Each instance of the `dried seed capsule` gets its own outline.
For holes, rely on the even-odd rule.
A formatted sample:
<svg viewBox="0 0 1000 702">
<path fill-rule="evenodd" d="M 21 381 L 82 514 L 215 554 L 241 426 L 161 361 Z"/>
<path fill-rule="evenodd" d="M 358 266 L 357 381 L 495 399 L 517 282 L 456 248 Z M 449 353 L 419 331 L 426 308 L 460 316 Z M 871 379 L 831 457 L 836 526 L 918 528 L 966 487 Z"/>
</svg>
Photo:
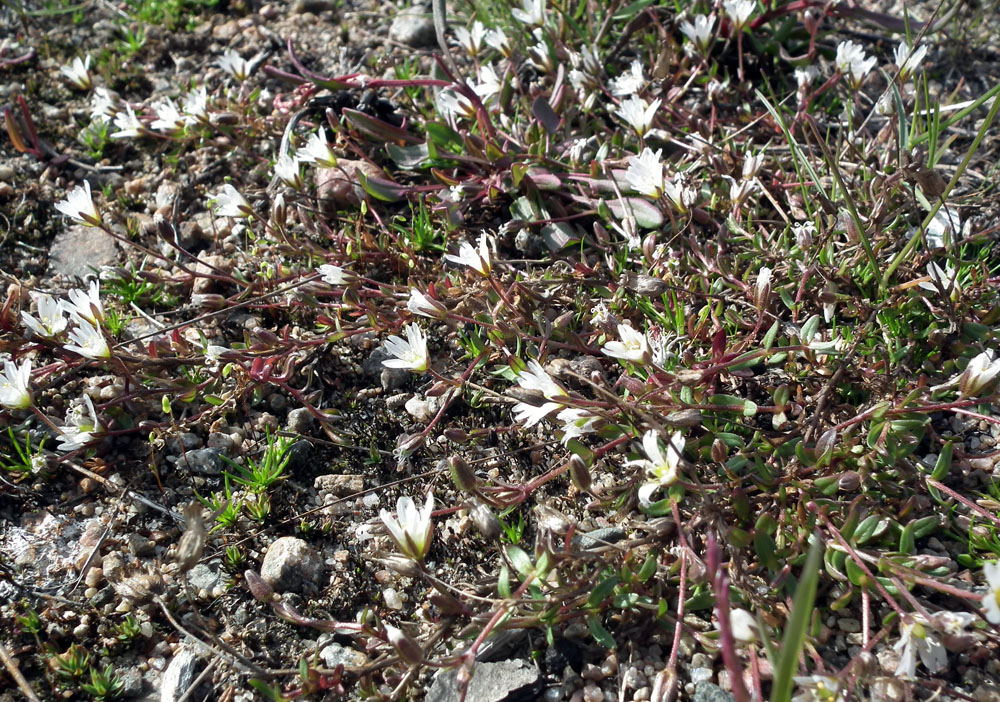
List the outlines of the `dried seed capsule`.
<svg viewBox="0 0 1000 702">
<path fill-rule="evenodd" d="M 460 491 L 471 493 L 477 489 L 478 485 L 478 480 L 471 468 L 464 459 L 456 455 L 448 459 L 448 465 L 453 482 Z"/>
</svg>

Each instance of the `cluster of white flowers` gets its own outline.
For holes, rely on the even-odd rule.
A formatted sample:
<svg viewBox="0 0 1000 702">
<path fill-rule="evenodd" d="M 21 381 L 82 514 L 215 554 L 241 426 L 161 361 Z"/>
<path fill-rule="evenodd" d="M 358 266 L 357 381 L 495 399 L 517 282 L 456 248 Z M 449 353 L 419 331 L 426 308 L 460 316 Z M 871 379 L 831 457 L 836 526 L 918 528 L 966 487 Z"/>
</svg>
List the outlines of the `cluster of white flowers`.
<svg viewBox="0 0 1000 702">
<path fill-rule="evenodd" d="M 26 311 L 22 311 L 22 322 L 35 336 L 57 341 L 68 328 L 68 339 L 74 343 L 65 344 L 64 348 L 85 357 L 95 359 L 110 358 L 111 352 L 100 326 L 104 319 L 105 311 L 99 295 L 99 282 L 92 281 L 87 291 L 73 289 L 68 292 L 69 300 L 57 300 L 48 294 L 33 292 L 32 296 L 39 314 L 37 318 Z"/>
</svg>

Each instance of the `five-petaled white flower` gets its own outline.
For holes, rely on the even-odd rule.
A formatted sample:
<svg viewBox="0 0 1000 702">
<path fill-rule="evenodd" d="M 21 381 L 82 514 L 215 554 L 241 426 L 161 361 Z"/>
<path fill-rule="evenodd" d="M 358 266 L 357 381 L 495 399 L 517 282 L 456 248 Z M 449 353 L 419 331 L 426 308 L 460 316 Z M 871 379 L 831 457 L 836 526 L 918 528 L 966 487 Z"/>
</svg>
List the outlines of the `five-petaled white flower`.
<svg viewBox="0 0 1000 702">
<path fill-rule="evenodd" d="M 649 480 L 638 489 L 639 502 L 644 506 L 648 506 L 652 503 L 651 498 L 652 494 L 662 487 L 666 487 L 676 482 L 684 443 L 683 434 L 679 431 L 674 433 L 670 437 L 665 450 L 661 449 L 657 431 L 651 429 L 645 433 L 642 440 L 643 450 L 646 458 L 629 461 L 625 466 L 638 466 L 644 469 Z"/>
<path fill-rule="evenodd" d="M 60 67 L 60 71 L 64 74 L 71 84 L 82 90 L 89 90 L 92 86 L 93 82 L 89 72 L 89 66 L 92 58 L 88 55 L 83 61 L 76 56 L 70 64 Z"/>
<path fill-rule="evenodd" d="M 877 59 L 873 57 L 867 57 L 862 47 L 852 41 L 848 40 L 838 44 L 835 62 L 838 71 L 847 78 L 848 82 L 852 89 L 856 90 L 860 88 L 868 74 L 876 63 Z"/>
<path fill-rule="evenodd" d="M 563 423 L 562 428 L 563 434 L 560 440 L 564 446 L 574 438 L 596 431 L 597 424 L 602 418 L 584 409 L 578 408 L 565 408 L 557 414 L 557 419 Z"/>
<path fill-rule="evenodd" d="M 501 29 L 491 29 L 486 32 L 484 37 L 486 44 L 498 51 L 504 56 L 509 58 L 512 54 L 512 47 L 506 34 Z"/>
<path fill-rule="evenodd" d="M 65 349 L 76 353 L 87 358 L 96 359 L 110 358 L 111 352 L 106 339 L 100 328 L 79 316 L 73 314 L 72 321 L 77 326 L 69 331 L 69 339 L 75 343 L 63 345 Z"/>
<path fill-rule="evenodd" d="M 736 31 L 740 31 L 744 27 L 756 8 L 756 4 L 755 0 L 723 0 L 723 8 L 727 16 L 733 24 Z"/>
<path fill-rule="evenodd" d="M 77 405 L 69 410 L 66 418 L 67 424 L 59 428 L 60 432 L 58 450 L 66 452 L 73 451 L 84 446 L 93 440 L 96 434 L 103 432 L 103 428 L 98 420 L 95 408 L 91 399 L 88 395 L 83 395 L 84 406 Z"/>
<path fill-rule="evenodd" d="M 490 242 L 492 238 L 483 233 L 480 237 L 478 243 L 478 250 L 466 241 L 461 244 L 458 255 L 446 254 L 443 258 L 448 261 L 469 267 L 487 277 L 491 270 Z"/>
<path fill-rule="evenodd" d="M 250 66 L 248 62 L 244 59 L 233 49 L 227 49 L 222 56 L 217 61 L 217 65 L 238 81 L 244 81 L 248 78 Z"/>
<path fill-rule="evenodd" d="M 641 138 L 648 131 L 651 126 L 657 110 L 662 102 L 658 98 L 648 105 L 641 97 L 634 95 L 621 102 L 616 112 Z"/>
<path fill-rule="evenodd" d="M 311 163 L 315 163 L 319 166 L 328 168 L 336 166 L 337 158 L 330 145 L 326 137 L 325 128 L 320 128 L 318 132 L 309 135 L 304 145 L 296 151 L 296 157 L 302 162 Z"/>
<path fill-rule="evenodd" d="M 519 402 L 514 407 L 515 422 L 521 423 L 526 427 L 531 427 L 537 424 L 548 415 L 562 407 L 559 403 L 553 402 L 546 402 L 540 405 L 536 405 L 526 402 Z"/>
<path fill-rule="evenodd" d="M 554 381 L 537 360 L 531 358 L 527 363 L 527 368 L 518 373 L 518 384 L 523 390 L 540 392 L 544 397 L 551 400 L 560 397 L 564 397 L 568 394 L 559 384 Z"/>
<path fill-rule="evenodd" d="M 140 136 L 144 126 L 137 116 L 131 105 L 126 104 L 124 112 L 119 111 L 114 118 L 114 124 L 118 130 L 110 134 L 110 138 L 118 139 L 127 138 L 134 138 Z"/>
<path fill-rule="evenodd" d="M 84 181 L 83 186 L 78 186 L 68 193 L 65 200 L 56 203 L 55 208 L 61 213 L 69 217 L 75 221 L 86 226 L 101 226 L 102 218 L 93 201 L 89 181 Z"/>
<path fill-rule="evenodd" d="M 426 338 L 417 323 L 410 323 L 405 327 L 406 339 L 394 335 L 389 337 L 385 343 L 385 348 L 394 358 L 383 360 L 383 365 L 387 367 L 407 369 L 418 372 L 426 371 L 429 366 L 429 362 Z"/>
<path fill-rule="evenodd" d="M 55 298 L 47 294 L 33 292 L 31 296 L 36 305 L 38 317 L 36 318 L 25 311 L 21 312 L 23 322 L 35 335 L 46 338 L 53 338 L 65 331 L 67 324 L 63 304 Z"/>
<path fill-rule="evenodd" d="M 236 189 L 232 184 L 227 183 L 223 185 L 221 191 L 217 194 L 213 200 L 215 208 L 214 212 L 217 216 L 228 217 L 243 217 L 251 215 L 253 211 L 249 203 Z"/>
<path fill-rule="evenodd" d="M 106 123 L 111 121 L 117 112 L 117 102 L 116 97 L 106 88 L 97 86 L 90 98 L 90 112 L 91 120 Z"/>
<path fill-rule="evenodd" d="M 380 511 L 380 518 L 389 532 L 390 537 L 402 554 L 416 561 L 421 561 L 429 550 L 433 525 L 431 519 L 434 503 L 433 493 L 428 492 L 424 505 L 420 509 L 408 495 L 397 499 L 397 517 L 384 509 Z"/>
<path fill-rule="evenodd" d="M 919 65 L 927 54 L 928 48 L 925 44 L 918 47 L 911 48 L 905 39 L 894 49 L 894 54 L 895 62 L 899 70 L 899 77 L 901 81 L 905 81 L 909 78 Z"/>
<path fill-rule="evenodd" d="M 174 102 L 174 101 L 168 98 L 161 102 L 154 104 L 153 108 L 158 118 L 149 125 L 151 129 L 162 131 L 169 133 L 176 132 L 182 130 L 188 120 Z"/>
<path fill-rule="evenodd" d="M 699 52 L 706 53 L 712 42 L 713 38 L 713 29 L 715 21 L 713 17 L 708 15 L 697 15 L 693 17 L 693 21 L 687 20 L 681 23 L 680 28 L 685 35 L 695 46 Z"/>
<path fill-rule="evenodd" d="M 636 94 L 644 87 L 645 83 L 642 62 L 636 58 L 630 65 L 629 70 L 623 73 L 616 78 L 610 81 L 609 88 L 612 95 L 616 97 L 623 97 Z"/>
<path fill-rule="evenodd" d="M 630 187 L 638 193 L 654 198 L 658 198 L 664 193 L 664 180 L 663 165 L 661 159 L 662 150 L 653 151 L 645 146 L 639 156 L 633 156 L 629 158 L 629 165 L 625 174 L 625 178 Z"/>
<path fill-rule="evenodd" d="M 447 315 L 447 311 L 443 304 L 429 297 L 415 288 L 411 288 L 409 297 L 407 303 L 407 308 L 411 313 L 427 317 L 438 319 L 442 319 Z"/>
<path fill-rule="evenodd" d="M 303 186 L 303 180 L 300 171 L 300 163 L 296 155 L 290 155 L 287 153 L 282 153 L 278 158 L 274 166 L 274 173 L 281 182 L 288 187 L 298 190 Z"/>
<path fill-rule="evenodd" d="M 982 602 L 985 618 L 993 624 L 1000 625 L 1000 560 L 984 563 L 983 569 L 984 575 L 987 581 L 987 591 L 984 596 Z"/>
<path fill-rule="evenodd" d="M 76 289 L 68 290 L 69 301 L 60 302 L 63 310 L 72 316 L 79 317 L 89 322 L 97 324 L 104 320 L 105 314 L 103 304 L 100 298 L 100 286 L 98 280 L 92 280 L 89 285 L 87 291 Z"/>
<path fill-rule="evenodd" d="M 481 21 L 477 20 L 473 22 L 471 31 L 464 27 L 456 27 L 454 30 L 455 35 L 459 42 L 467 52 L 471 56 L 475 57 L 481 51 L 487 32 L 486 28 Z"/>
<path fill-rule="evenodd" d="M 820 675 L 798 676 L 794 678 L 794 682 L 801 687 L 799 694 L 792 698 L 792 702 L 842 702 L 845 697 L 845 692 L 836 678 Z"/>
<path fill-rule="evenodd" d="M 470 119 L 474 119 L 476 115 L 476 108 L 467 97 L 449 88 L 443 90 L 439 93 L 437 98 L 438 110 L 442 116 L 447 117 Z"/>
<path fill-rule="evenodd" d="M 893 646 L 894 650 L 901 653 L 899 663 L 895 671 L 895 675 L 910 678 L 915 676 L 917 655 L 930 673 L 935 674 L 947 667 L 947 655 L 944 647 L 937 637 L 930 629 L 930 623 L 920 615 L 911 615 L 902 621 L 901 626 L 900 640 Z"/>
<path fill-rule="evenodd" d="M 755 155 L 748 151 L 744 155 L 744 160 L 742 168 L 742 177 L 746 180 L 751 180 L 755 178 L 760 169 L 763 164 L 764 158 L 764 154 L 762 153 Z"/>
<path fill-rule="evenodd" d="M 198 122 L 209 122 L 209 116 L 207 111 L 208 103 L 208 97 L 206 87 L 202 86 L 196 90 L 192 90 L 185 94 L 183 98 L 183 111 L 186 116 L 186 121 L 190 124 L 194 124 Z"/>
<path fill-rule="evenodd" d="M 522 0 L 522 9 L 515 8 L 510 12 L 514 18 L 527 25 L 532 26 L 542 26 L 545 22 L 545 0 Z"/>
<path fill-rule="evenodd" d="M 642 364 L 650 363 L 652 355 L 651 348 L 644 334 L 635 330 L 630 325 L 618 324 L 618 330 L 621 341 L 609 341 L 602 347 L 602 353 L 611 357 Z"/>
<path fill-rule="evenodd" d="M 25 409 L 31 406 L 33 401 L 30 385 L 31 363 L 30 359 L 25 359 L 19 366 L 10 360 L 4 360 L 4 370 L 0 377 L 0 404 L 10 409 Z"/>
<path fill-rule="evenodd" d="M 973 397 L 982 393 L 1000 373 L 1000 361 L 996 357 L 996 353 L 990 349 L 975 356 L 968 364 L 963 372 L 959 377 L 959 391 L 963 397 Z"/>
<path fill-rule="evenodd" d="M 357 280 L 357 276 L 353 272 L 338 266 L 330 264 L 322 264 L 317 270 L 321 276 L 321 280 L 330 285 L 348 285 Z"/>
</svg>

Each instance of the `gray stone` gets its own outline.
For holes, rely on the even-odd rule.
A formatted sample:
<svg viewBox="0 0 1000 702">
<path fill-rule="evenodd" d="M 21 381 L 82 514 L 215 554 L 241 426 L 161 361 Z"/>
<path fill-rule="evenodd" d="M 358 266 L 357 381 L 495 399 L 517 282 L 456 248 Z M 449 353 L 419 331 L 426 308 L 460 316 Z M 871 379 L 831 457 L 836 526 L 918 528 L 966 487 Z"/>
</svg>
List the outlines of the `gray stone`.
<svg viewBox="0 0 1000 702">
<path fill-rule="evenodd" d="M 314 419 L 310 411 L 304 407 L 289 410 L 287 418 L 287 431 L 302 435 L 307 434 L 312 428 Z"/>
<path fill-rule="evenodd" d="M 128 698 L 135 697 L 141 694 L 143 689 L 143 678 L 141 673 L 137 668 L 131 667 L 118 669 L 117 674 L 122 684 L 122 688 L 121 697 Z"/>
<path fill-rule="evenodd" d="M 203 448 L 187 452 L 179 459 L 178 464 L 188 466 L 193 472 L 205 475 L 217 475 L 221 473 L 223 465 L 222 452 L 219 448 Z"/>
<path fill-rule="evenodd" d="M 436 35 L 431 15 L 426 9 L 419 7 L 414 7 L 401 11 L 394 19 L 389 30 L 389 39 L 413 48 L 428 48 L 436 46 L 437 42 Z"/>
<path fill-rule="evenodd" d="M 169 451 L 173 453 L 181 453 L 181 451 L 189 451 L 198 448 L 202 442 L 200 436 L 191 432 L 183 432 L 178 435 L 167 439 L 166 444 Z"/>
<path fill-rule="evenodd" d="M 384 392 L 390 392 L 406 385 L 412 374 L 409 370 L 397 368 L 387 368 L 382 365 L 383 361 L 393 357 L 383 344 L 376 348 L 364 362 L 362 368 L 366 374 L 380 378 Z"/>
<path fill-rule="evenodd" d="M 354 494 L 364 490 L 364 476 L 357 474 L 328 474 L 317 476 L 314 480 L 314 488 L 321 493 L 328 493 L 338 497 Z"/>
<path fill-rule="evenodd" d="M 175 702 L 186 692 L 193 682 L 199 661 L 197 656 L 193 651 L 186 648 L 180 648 L 171 660 L 162 676 L 160 702 Z"/>
<path fill-rule="evenodd" d="M 710 682 L 704 681 L 697 683 L 693 697 L 693 702 L 734 702 L 734 697 L 731 693 L 724 691 L 721 687 Z"/>
<path fill-rule="evenodd" d="M 298 440 L 289 446 L 287 451 L 288 455 L 288 459 L 287 470 L 294 470 L 308 464 L 309 458 L 312 454 L 312 446 L 310 442 L 306 440 Z"/>
<path fill-rule="evenodd" d="M 49 250 L 49 274 L 84 279 L 94 275 L 101 267 L 114 265 L 118 258 L 118 249 L 115 239 L 100 229 L 78 225 L 74 225 L 56 235 Z"/>
<path fill-rule="evenodd" d="M 862 625 L 860 621 L 854 618 L 846 617 L 837 620 L 837 625 L 840 630 L 847 633 L 856 633 L 861 631 Z"/>
<path fill-rule="evenodd" d="M 323 568 L 323 564 L 319 554 L 304 541 L 294 537 L 281 537 L 270 545 L 265 555 L 261 568 L 261 577 L 276 590 L 297 592 L 318 591 Z"/>
<path fill-rule="evenodd" d="M 514 702 L 536 700 L 542 683 L 539 671 L 527 661 L 518 659 L 496 662 L 481 662 L 476 664 L 467 690 L 466 702 Z M 436 677 L 425 698 L 426 702 L 458 702 L 461 697 L 456 688 L 456 680 L 457 670 L 451 670 Z"/>
<path fill-rule="evenodd" d="M 713 672 L 711 668 L 692 668 L 690 671 L 690 679 L 692 683 L 697 684 L 702 682 L 711 681 L 713 677 Z"/>
<path fill-rule="evenodd" d="M 188 584 L 196 591 L 206 590 L 209 594 L 217 587 L 222 584 L 222 577 L 220 573 L 205 563 L 198 563 L 187 573 Z"/>
</svg>

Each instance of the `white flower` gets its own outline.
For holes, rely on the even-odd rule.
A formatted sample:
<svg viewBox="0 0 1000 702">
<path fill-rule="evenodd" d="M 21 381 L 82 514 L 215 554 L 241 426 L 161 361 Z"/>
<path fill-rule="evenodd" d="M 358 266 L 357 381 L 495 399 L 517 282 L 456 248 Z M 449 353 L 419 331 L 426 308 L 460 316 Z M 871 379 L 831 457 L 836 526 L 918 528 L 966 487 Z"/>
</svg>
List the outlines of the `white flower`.
<svg viewBox="0 0 1000 702">
<path fill-rule="evenodd" d="M 222 354 L 230 350 L 230 349 L 225 346 L 209 344 L 206 348 L 204 354 L 206 363 L 212 365 L 216 365 L 220 362 Z"/>
<path fill-rule="evenodd" d="M 57 299 L 47 294 L 34 292 L 30 295 L 35 302 L 38 314 L 37 319 L 25 311 L 21 312 L 23 323 L 37 336 L 48 338 L 56 337 L 67 328 L 67 320 L 64 315 L 63 306 Z"/>
<path fill-rule="evenodd" d="M 300 171 L 300 164 L 298 158 L 283 152 L 278 158 L 274 166 L 274 173 L 282 183 L 289 187 L 297 190 L 303 186 L 303 182 Z"/>
<path fill-rule="evenodd" d="M 755 0 L 723 0 L 723 9 L 732 22 L 736 31 L 740 31 L 744 26 L 751 16 L 756 8 L 756 4 Z"/>
<path fill-rule="evenodd" d="M 74 86 L 82 90 L 89 90 L 92 86 L 92 79 L 89 73 L 89 66 L 92 58 L 88 55 L 84 61 L 76 56 L 70 64 L 60 67 L 60 70 Z"/>
<path fill-rule="evenodd" d="M 679 174 L 670 179 L 665 179 L 663 183 L 664 193 L 667 198 L 681 214 L 686 213 L 698 200 L 699 192 L 694 186 L 684 182 Z"/>
<path fill-rule="evenodd" d="M 101 216 L 93 202 L 89 181 L 84 181 L 83 186 L 78 186 L 68 193 L 65 200 L 61 201 L 55 205 L 57 211 L 86 226 L 100 226 L 102 222 Z"/>
<path fill-rule="evenodd" d="M 453 117 L 457 118 L 474 119 L 476 115 L 476 109 L 469 99 L 453 90 L 449 88 L 443 90 L 439 93 L 437 98 L 438 110 L 441 115 L 445 117 Z"/>
<path fill-rule="evenodd" d="M 686 20 L 680 25 L 680 29 L 701 53 L 706 53 L 712 42 L 713 36 L 714 18 L 707 15 L 695 15 L 692 21 Z"/>
<path fill-rule="evenodd" d="M 9 409 L 26 409 L 32 405 L 33 401 L 30 385 L 31 363 L 30 359 L 25 359 L 19 367 L 11 360 L 4 360 L 4 370 L 0 377 L 0 404 Z"/>
<path fill-rule="evenodd" d="M 618 330 L 621 341 L 610 341 L 603 346 L 602 353 L 611 357 L 642 364 L 650 363 L 652 355 L 649 344 L 644 334 L 635 330 L 630 325 L 618 324 Z"/>
<path fill-rule="evenodd" d="M 469 267 L 487 277 L 491 270 L 490 244 L 492 239 L 484 233 L 479 237 L 478 250 L 466 241 L 461 244 L 458 255 L 447 254 L 443 258 L 448 261 Z"/>
<path fill-rule="evenodd" d="M 625 174 L 625 178 L 630 187 L 637 192 L 655 199 L 660 197 L 664 191 L 664 180 L 663 165 L 661 159 L 662 150 L 653 151 L 645 146 L 639 156 L 633 156 L 629 158 L 629 166 Z"/>
<path fill-rule="evenodd" d="M 769 267 L 763 266 L 759 271 L 757 277 L 754 290 L 756 304 L 761 305 L 765 305 L 770 294 L 771 288 L 772 271 Z"/>
<path fill-rule="evenodd" d="M 932 260 L 927 267 L 927 271 L 930 281 L 923 281 L 918 284 L 919 288 L 930 290 L 935 292 L 942 291 L 949 291 L 956 292 L 961 289 L 957 281 L 957 270 L 947 262 L 943 268 Z"/>
<path fill-rule="evenodd" d="M 522 0 L 522 9 L 515 8 L 511 12 L 513 17 L 521 22 L 530 26 L 539 26 L 545 24 L 545 0 Z"/>
<path fill-rule="evenodd" d="M 742 175 L 743 179 L 748 180 L 755 178 L 760 169 L 763 164 L 764 158 L 764 153 L 754 155 L 747 151 L 744 155 L 744 160 L 742 168 Z"/>
<path fill-rule="evenodd" d="M 491 29 L 486 32 L 484 37 L 486 44 L 498 51 L 504 56 L 509 58 L 512 54 L 512 48 L 508 38 L 502 30 L 498 29 Z"/>
<path fill-rule="evenodd" d="M 968 612 L 959 612 L 941 611 L 934 615 L 935 624 L 938 630 L 945 634 L 952 636 L 959 636 L 965 633 L 966 629 L 979 619 L 976 615 Z"/>
<path fill-rule="evenodd" d="M 77 405 L 68 412 L 66 417 L 67 425 L 60 427 L 60 442 L 57 449 L 66 452 L 73 451 L 82 447 L 92 441 L 95 435 L 104 431 L 98 419 L 92 400 L 88 395 L 83 395 L 85 408 Z"/>
<path fill-rule="evenodd" d="M 61 305 L 63 310 L 72 316 L 79 317 L 89 322 L 97 324 L 104 320 L 105 314 L 104 308 L 100 298 L 100 286 L 98 280 L 90 281 L 90 283 L 86 292 L 80 289 L 68 290 L 69 302 L 63 301 Z"/>
<path fill-rule="evenodd" d="M 204 85 L 198 89 L 189 91 L 183 98 L 183 111 L 186 116 L 186 121 L 190 124 L 209 121 L 209 116 L 207 111 L 208 101 L 207 91 Z"/>
<path fill-rule="evenodd" d="M 640 96 L 633 96 L 621 102 L 615 113 L 619 116 L 635 130 L 638 136 L 642 136 L 649 130 L 656 112 L 662 102 L 658 98 L 648 105 Z"/>
<path fill-rule="evenodd" d="M 134 138 L 139 136 L 144 127 L 142 123 L 138 118 L 130 105 L 125 104 L 126 111 L 117 113 L 114 118 L 114 124 L 118 130 L 110 135 L 110 138 L 120 139 L 121 138 Z"/>
<path fill-rule="evenodd" d="M 758 639 L 758 624 L 756 618 L 747 610 L 740 608 L 734 608 L 730 610 L 729 622 L 732 635 L 737 642 L 749 643 Z"/>
<path fill-rule="evenodd" d="M 849 40 L 838 44 L 835 64 L 839 72 L 846 77 L 852 89 L 856 90 L 860 88 L 868 74 L 876 63 L 877 59 L 873 57 L 867 58 L 862 47 Z"/>
<path fill-rule="evenodd" d="M 244 59 L 233 49 L 227 49 L 222 56 L 217 61 L 217 65 L 238 81 L 245 81 L 249 75 L 250 64 Z"/>
<path fill-rule="evenodd" d="M 555 63 L 551 49 L 547 41 L 542 39 L 528 49 L 529 61 L 539 69 L 544 72 L 551 72 L 555 70 Z"/>
<path fill-rule="evenodd" d="M 996 360 L 996 353 L 990 349 L 972 358 L 959 378 L 959 392 L 964 397 L 973 397 L 978 395 L 990 385 L 1000 372 L 1000 360 Z"/>
<path fill-rule="evenodd" d="M 479 76 L 480 82 L 472 86 L 473 91 L 477 94 L 484 103 L 489 103 L 493 97 L 499 94 L 502 88 L 502 84 L 496 71 L 492 64 L 483 64 L 479 70 Z"/>
<path fill-rule="evenodd" d="M 392 368 L 401 368 L 420 372 L 427 371 L 429 363 L 426 339 L 418 325 L 414 323 L 405 326 L 406 340 L 398 336 L 390 336 L 385 343 L 385 348 L 395 358 L 383 360 L 383 365 Z"/>
<path fill-rule="evenodd" d="M 560 409 L 561 405 L 555 402 L 547 402 L 541 405 L 535 405 L 525 402 L 519 402 L 514 407 L 515 421 L 518 423 L 523 423 L 525 427 L 530 427 L 535 425 L 554 411 Z"/>
<path fill-rule="evenodd" d="M 988 587 L 982 601 L 985 619 L 994 624 L 1000 624 L 1000 561 L 994 561 L 992 562 L 984 563 L 983 572 L 986 579 Z"/>
<path fill-rule="evenodd" d="M 792 698 L 792 702 L 842 702 L 845 696 L 838 680 L 829 676 L 813 675 L 811 676 L 798 676 L 793 679 L 802 689 L 800 693 Z"/>
<path fill-rule="evenodd" d="M 642 63 L 637 59 L 630 64 L 629 70 L 616 78 L 610 81 L 609 87 L 612 95 L 616 97 L 621 97 L 636 94 L 644 87 L 645 83 Z"/>
<path fill-rule="evenodd" d="M 316 269 L 321 276 L 322 281 L 330 285 L 348 285 L 354 282 L 358 278 L 354 273 L 341 267 L 329 264 L 323 264 Z"/>
<path fill-rule="evenodd" d="M 425 295 L 420 291 L 415 288 L 410 288 L 410 296 L 407 302 L 407 308 L 411 313 L 427 317 L 438 319 L 442 319 L 447 315 L 447 311 L 441 303 Z"/>
<path fill-rule="evenodd" d="M 799 91 L 803 91 L 806 90 L 820 73 L 819 68 L 813 65 L 809 65 L 804 68 L 795 69 L 794 73 Z"/>
<path fill-rule="evenodd" d="M 428 492 L 423 508 L 418 508 L 410 496 L 400 497 L 397 501 L 397 516 L 395 517 L 385 509 L 380 510 L 380 518 L 389 532 L 390 537 L 402 554 L 416 561 L 421 561 L 429 549 L 431 542 L 432 526 L 431 515 L 433 511 L 434 501 L 432 493 Z"/>
<path fill-rule="evenodd" d="M 797 244 L 800 249 L 804 250 L 812 248 L 813 238 L 817 231 L 814 223 L 809 221 L 799 224 L 792 224 L 792 230 Z"/>
<path fill-rule="evenodd" d="M 156 130 L 161 130 L 167 132 L 175 132 L 181 130 L 184 126 L 187 120 L 172 100 L 168 98 L 162 102 L 154 104 L 153 108 L 158 118 L 150 124 L 150 128 Z"/>
<path fill-rule="evenodd" d="M 315 163 L 320 166 L 329 168 L 335 166 L 337 162 L 337 158 L 332 149 L 326 137 L 325 129 L 321 127 L 318 132 L 309 135 L 304 146 L 296 151 L 296 156 L 300 161 L 310 163 Z"/>
<path fill-rule="evenodd" d="M 560 440 L 564 446 L 572 439 L 595 431 L 597 423 L 602 419 L 599 416 L 595 415 L 584 409 L 576 408 L 565 408 L 557 414 L 557 419 L 563 423 L 562 429 L 563 434 Z"/>
<path fill-rule="evenodd" d="M 894 49 L 895 62 L 899 70 L 899 77 L 901 81 L 906 81 L 915 70 L 925 57 L 928 50 L 927 46 L 923 45 L 914 49 L 909 46 L 905 39 Z"/>
<path fill-rule="evenodd" d="M 71 351 L 88 358 L 95 359 L 110 358 L 111 352 L 106 340 L 99 327 L 76 315 L 72 315 L 72 321 L 77 326 L 69 331 L 69 339 L 75 343 L 63 345 L 65 349 Z"/>
<path fill-rule="evenodd" d="M 638 493 L 641 505 L 648 506 L 651 502 L 650 497 L 659 488 L 668 486 L 676 482 L 681 458 L 681 452 L 684 446 L 683 434 L 679 431 L 670 436 L 665 452 L 661 449 L 656 430 L 648 430 L 644 435 L 642 440 L 643 450 L 646 458 L 629 461 L 625 465 L 642 467 L 650 480 L 640 487 Z"/>
<path fill-rule="evenodd" d="M 117 112 L 115 98 L 105 87 L 97 87 L 94 91 L 90 98 L 90 112 L 91 120 L 105 123 L 111 121 Z"/>
<path fill-rule="evenodd" d="M 481 50 L 486 37 L 487 31 L 484 25 L 481 21 L 477 20 L 473 22 L 471 31 L 463 27 L 455 27 L 454 32 L 456 37 L 460 43 L 470 56 L 476 57 Z"/>
<path fill-rule="evenodd" d="M 941 671 L 947 667 L 947 655 L 944 647 L 937 638 L 929 629 L 929 623 L 918 615 L 912 615 L 901 623 L 900 639 L 893 647 L 897 652 L 901 652 L 900 661 L 895 671 L 895 675 L 910 678 L 915 677 L 916 665 L 917 655 L 930 673 L 935 674 Z"/>
<path fill-rule="evenodd" d="M 221 191 L 217 194 L 213 200 L 215 207 L 214 211 L 217 216 L 228 217 L 244 217 L 252 214 L 252 209 L 248 201 L 237 191 L 233 185 L 227 183 L 223 185 Z"/>
<path fill-rule="evenodd" d="M 518 374 L 518 385 L 523 389 L 529 391 L 538 391 L 546 398 L 551 400 L 560 397 L 568 396 L 566 391 L 552 379 L 537 360 L 531 358 L 527 363 L 527 368 Z"/>
</svg>

